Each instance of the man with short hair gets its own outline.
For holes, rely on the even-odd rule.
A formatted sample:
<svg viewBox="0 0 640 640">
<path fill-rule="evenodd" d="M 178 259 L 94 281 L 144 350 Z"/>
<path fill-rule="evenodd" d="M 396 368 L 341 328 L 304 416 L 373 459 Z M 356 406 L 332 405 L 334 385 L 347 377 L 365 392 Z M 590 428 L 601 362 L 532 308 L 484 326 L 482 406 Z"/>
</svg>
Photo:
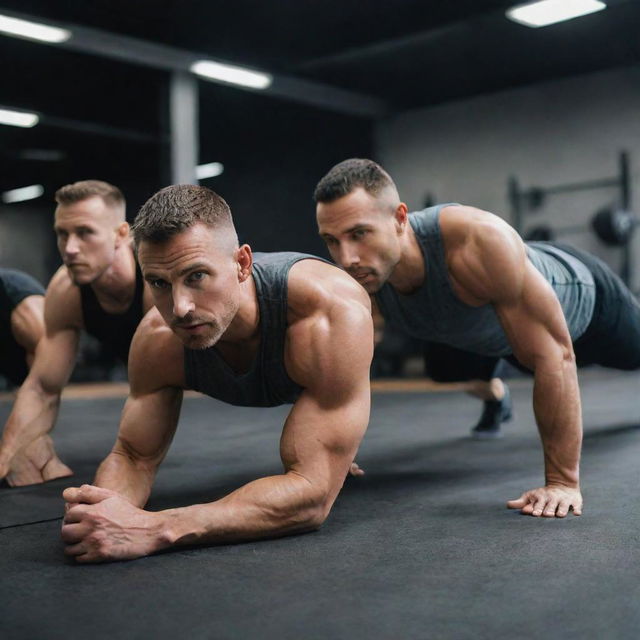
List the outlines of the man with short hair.
<svg viewBox="0 0 640 640">
<path fill-rule="evenodd" d="M 578 516 L 582 511 L 582 498 L 579 485 L 579 463 L 582 435 L 581 410 L 576 365 L 596 364 L 625 370 L 640 369 L 640 305 L 618 277 L 601 260 L 570 247 L 551 243 L 524 243 L 514 229 L 496 215 L 467 206 L 445 203 L 409 215 L 391 178 L 375 161 L 351 158 L 333 167 L 318 184 L 315 193 L 318 228 L 334 261 L 352 275 L 370 294 L 384 319 L 413 337 L 440 343 L 497 360 L 503 357 L 534 374 L 533 406 L 543 445 L 545 464 L 545 486 L 524 493 L 507 505 L 534 516 L 563 517 L 571 510 Z"/>
<path fill-rule="evenodd" d="M 145 311 L 152 307 L 150 292 L 146 290 L 132 250 L 125 214 L 125 200 L 120 190 L 111 184 L 95 180 L 87 180 L 64 186 L 56 192 L 55 231 L 63 264 L 53 277 L 46 292 L 44 313 L 45 333 L 37 348 L 32 368 L 18 392 L 14 406 L 5 427 L 0 447 L 0 478 L 6 477 L 10 485 L 17 486 L 40 483 L 71 474 L 71 470 L 58 459 L 48 434 L 54 427 L 62 390 L 68 381 L 75 363 L 81 330 L 85 330 L 106 345 L 126 363 L 130 341 Z"/>
<path fill-rule="evenodd" d="M 116 444 L 97 472 L 95 484 L 64 490 L 67 505 L 62 532 L 67 554 L 84 563 L 137 558 L 170 546 L 228 542 L 286 535 L 317 529 L 326 518 L 342 486 L 368 422 L 370 400 L 369 371 L 373 348 L 373 328 L 368 296 L 351 278 L 324 260 L 300 253 L 253 254 L 247 244 L 239 245 L 228 205 L 220 196 L 202 186 L 182 185 L 163 188 L 142 207 L 132 228 L 141 269 L 152 290 L 156 308 L 147 314 L 134 337 L 129 362 L 130 394 L 123 412 Z M 155 512 L 144 511 L 158 466 L 167 452 L 178 422 L 183 389 L 194 389 L 234 405 L 265 407 L 293 403 L 279 440 L 284 473 L 255 480 L 215 502 Z"/>
</svg>

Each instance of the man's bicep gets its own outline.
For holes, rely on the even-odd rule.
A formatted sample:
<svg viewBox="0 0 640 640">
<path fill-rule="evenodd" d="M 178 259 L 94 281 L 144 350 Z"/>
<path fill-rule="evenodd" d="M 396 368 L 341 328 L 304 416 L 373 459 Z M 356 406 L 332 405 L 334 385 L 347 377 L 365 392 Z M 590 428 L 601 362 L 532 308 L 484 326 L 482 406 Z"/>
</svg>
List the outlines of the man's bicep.
<svg viewBox="0 0 640 640">
<path fill-rule="evenodd" d="M 305 353 L 304 380 L 300 381 L 305 388 L 288 417 L 282 439 L 282 457 L 286 467 L 298 471 L 302 468 L 323 478 L 328 474 L 335 477 L 341 484 L 344 478 L 344 468 L 348 468 L 367 427 L 370 407 L 369 371 L 372 354 L 372 321 L 367 308 L 349 305 L 343 309 L 334 309 L 328 323 L 320 322 L 310 327 L 310 341 Z"/>
</svg>

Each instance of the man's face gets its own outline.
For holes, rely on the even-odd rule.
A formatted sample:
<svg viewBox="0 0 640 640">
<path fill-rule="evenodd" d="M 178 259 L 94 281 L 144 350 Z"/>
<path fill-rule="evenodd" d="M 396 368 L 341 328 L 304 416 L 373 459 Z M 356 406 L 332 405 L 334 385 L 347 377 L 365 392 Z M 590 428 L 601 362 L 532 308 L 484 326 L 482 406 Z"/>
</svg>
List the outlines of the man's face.
<svg viewBox="0 0 640 640">
<path fill-rule="evenodd" d="M 57 244 L 62 259 L 74 283 L 78 285 L 90 284 L 99 278 L 113 263 L 117 246 L 122 240 L 118 233 L 118 228 L 121 223 L 113 209 L 107 206 L 101 196 L 93 196 L 84 200 L 66 205 L 59 205 L 56 210 L 54 228 L 57 238 Z"/>
<path fill-rule="evenodd" d="M 376 199 L 360 187 L 349 194 L 330 203 L 317 203 L 317 220 L 319 232 L 326 244 L 333 261 L 353 277 L 371 294 L 379 290 L 388 279 L 400 258 L 400 234 L 401 228 L 392 206 L 383 199 Z"/>
<path fill-rule="evenodd" d="M 227 329 L 237 313 L 240 303 L 240 267 L 237 261 L 237 251 L 227 239 L 216 237 L 216 232 L 203 224 L 197 224 L 161 243 L 140 242 L 138 249 L 138 258 L 145 280 L 151 285 L 154 301 L 165 322 L 189 349 L 204 349 L 215 345 Z"/>
</svg>

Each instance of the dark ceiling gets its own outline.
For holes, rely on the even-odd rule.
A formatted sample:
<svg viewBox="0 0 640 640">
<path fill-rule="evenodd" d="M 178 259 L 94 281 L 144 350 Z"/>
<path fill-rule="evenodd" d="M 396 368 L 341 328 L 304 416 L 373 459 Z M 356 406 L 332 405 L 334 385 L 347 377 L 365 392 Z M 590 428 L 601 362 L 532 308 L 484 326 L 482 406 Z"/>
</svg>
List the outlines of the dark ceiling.
<svg viewBox="0 0 640 640">
<path fill-rule="evenodd" d="M 207 0 L 29 0 L 0 0 L 0 13 L 4 9 L 129 36 L 338 87 L 383 99 L 395 110 L 431 105 L 542 81 L 639 63 L 640 57 L 640 1 L 608 0 L 606 11 L 541 29 L 529 29 L 505 19 L 504 10 L 515 3 L 503 0 L 285 0 L 234 0 L 230 3 Z M 79 175 L 86 166 L 103 176 L 119 179 L 133 167 L 138 178 L 163 182 L 158 176 L 166 162 L 167 108 L 167 72 L 0 35 L 1 84 L 0 105 L 35 110 L 43 114 L 42 124 L 29 131 L 0 126 L 0 190 L 20 182 L 27 161 L 32 177 L 39 171 L 53 183 Z M 337 127 L 336 114 L 206 82 L 201 98 L 203 162 L 221 157 L 218 150 L 249 143 L 242 133 L 251 128 L 254 142 L 260 126 L 286 129 L 283 124 L 297 118 L 308 119 L 319 129 Z M 25 149 L 58 149 L 66 156 L 54 167 L 24 158 Z M 346 127 L 371 127 L 363 118 L 339 116 Z M 295 144 L 303 132 L 298 126 L 290 143 Z"/>
</svg>

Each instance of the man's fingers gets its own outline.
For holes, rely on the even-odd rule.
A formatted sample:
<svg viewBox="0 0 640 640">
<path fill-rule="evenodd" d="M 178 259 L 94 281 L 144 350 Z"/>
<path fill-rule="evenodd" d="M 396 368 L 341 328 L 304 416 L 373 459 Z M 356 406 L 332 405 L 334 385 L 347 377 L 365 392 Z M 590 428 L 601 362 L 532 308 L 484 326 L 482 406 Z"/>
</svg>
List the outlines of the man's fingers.
<svg viewBox="0 0 640 640">
<path fill-rule="evenodd" d="M 558 499 L 550 499 L 547 503 L 543 511 L 542 515 L 545 517 L 555 517 L 557 512 L 558 506 Z"/>
<path fill-rule="evenodd" d="M 556 512 L 556 516 L 562 518 L 566 517 L 569 511 L 571 505 L 569 501 L 565 500 L 561 500 L 559 504 Z"/>
<path fill-rule="evenodd" d="M 77 556 L 88 553 L 88 550 L 84 542 L 79 542 L 79 543 L 66 546 L 64 550 L 64 554 L 70 556 Z"/>
<path fill-rule="evenodd" d="M 365 472 L 362 468 L 361 469 L 357 463 L 353 462 L 351 465 L 350 470 L 350 475 L 355 476 L 361 476 L 365 474 Z"/>
<path fill-rule="evenodd" d="M 112 491 L 91 485 L 83 485 L 80 487 L 71 487 L 64 490 L 63 494 L 63 498 L 68 502 L 95 504 L 113 496 L 115 494 Z"/>
<path fill-rule="evenodd" d="M 527 496 L 524 493 L 520 498 L 507 501 L 507 507 L 511 509 L 520 509 L 524 507 L 529 501 Z"/>
<path fill-rule="evenodd" d="M 83 523 L 74 523 L 70 524 L 66 524 L 62 527 L 61 536 L 64 542 L 68 545 L 81 542 L 89 532 L 89 528 Z"/>
<path fill-rule="evenodd" d="M 573 505 L 573 511 L 574 515 L 578 516 L 582 515 L 582 503 L 575 505 Z"/>
<path fill-rule="evenodd" d="M 66 524 L 76 523 L 82 521 L 87 511 L 87 506 L 79 503 L 69 503 L 69 508 L 65 510 L 63 521 Z"/>
<path fill-rule="evenodd" d="M 42 470 L 42 476 L 44 481 L 48 481 L 63 477 L 73 476 L 73 471 L 56 456 L 55 456 L 49 460 Z"/>
<path fill-rule="evenodd" d="M 547 501 L 546 497 L 538 497 L 533 504 L 533 508 L 531 513 L 534 517 L 538 517 L 542 515 L 544 509 Z"/>
</svg>

